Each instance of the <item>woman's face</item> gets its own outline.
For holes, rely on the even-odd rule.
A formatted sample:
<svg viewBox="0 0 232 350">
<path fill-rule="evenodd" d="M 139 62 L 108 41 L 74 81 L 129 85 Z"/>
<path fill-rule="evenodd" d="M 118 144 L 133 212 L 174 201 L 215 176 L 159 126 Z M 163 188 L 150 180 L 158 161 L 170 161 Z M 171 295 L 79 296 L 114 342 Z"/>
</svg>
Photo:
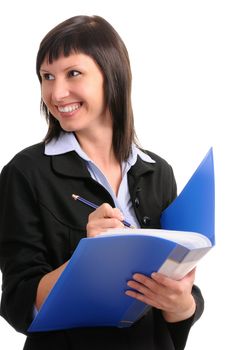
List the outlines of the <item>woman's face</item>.
<svg viewBox="0 0 232 350">
<path fill-rule="evenodd" d="M 66 57 L 62 56 L 50 63 L 45 59 L 41 66 L 40 71 L 42 82 L 41 86 L 42 98 L 47 107 L 51 113 L 59 122 L 62 128 L 66 131 L 83 132 L 88 132 L 93 130 L 95 134 L 98 129 L 113 124 L 108 111 L 105 106 L 104 93 L 103 87 L 104 81 L 103 75 L 99 67 L 91 57 L 85 54 L 79 53 L 74 53 Z"/>
</svg>

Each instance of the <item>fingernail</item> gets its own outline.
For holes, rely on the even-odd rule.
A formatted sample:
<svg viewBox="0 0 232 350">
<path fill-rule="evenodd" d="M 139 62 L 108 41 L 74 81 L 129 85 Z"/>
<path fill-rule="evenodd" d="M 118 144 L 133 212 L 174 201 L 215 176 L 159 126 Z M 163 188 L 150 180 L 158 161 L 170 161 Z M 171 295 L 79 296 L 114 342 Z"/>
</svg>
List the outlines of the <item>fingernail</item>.
<svg viewBox="0 0 232 350">
<path fill-rule="evenodd" d="M 120 217 L 119 217 L 122 222 L 124 219 L 124 218 L 123 214 L 120 214 Z"/>
</svg>

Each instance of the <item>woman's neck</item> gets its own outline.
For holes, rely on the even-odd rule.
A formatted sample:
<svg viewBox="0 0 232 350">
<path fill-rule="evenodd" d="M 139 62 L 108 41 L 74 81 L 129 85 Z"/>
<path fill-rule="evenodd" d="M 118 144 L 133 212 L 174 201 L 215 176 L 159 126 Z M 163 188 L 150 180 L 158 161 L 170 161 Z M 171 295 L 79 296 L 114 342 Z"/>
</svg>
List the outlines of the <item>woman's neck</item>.
<svg viewBox="0 0 232 350">
<path fill-rule="evenodd" d="M 112 141 L 112 131 L 110 130 L 105 130 L 104 135 L 102 132 L 99 136 L 95 131 L 95 133 L 91 135 L 87 135 L 80 133 L 76 133 L 75 135 L 77 138 L 80 145 L 83 150 L 94 163 L 98 163 L 99 162 L 106 165 L 116 161 L 116 158 L 114 152 Z"/>
<path fill-rule="evenodd" d="M 83 150 L 88 156 L 98 167 L 106 177 L 116 195 L 117 195 L 118 191 L 122 178 L 121 164 L 120 164 L 115 155 L 112 142 L 112 133 L 104 133 L 104 137 L 98 137 L 97 133 L 91 136 L 86 137 L 81 134 L 76 135 L 77 138 L 80 145 Z"/>
</svg>

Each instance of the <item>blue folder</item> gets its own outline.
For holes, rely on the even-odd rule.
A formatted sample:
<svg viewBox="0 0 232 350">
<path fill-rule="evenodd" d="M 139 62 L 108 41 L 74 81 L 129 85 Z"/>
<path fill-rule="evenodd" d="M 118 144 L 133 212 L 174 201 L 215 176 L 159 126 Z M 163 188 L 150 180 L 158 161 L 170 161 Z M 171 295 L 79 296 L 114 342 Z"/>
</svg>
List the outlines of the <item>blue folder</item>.
<svg viewBox="0 0 232 350">
<path fill-rule="evenodd" d="M 100 238 L 83 238 L 78 245 L 67 266 L 48 296 L 29 328 L 27 332 L 53 331 L 51 330 L 68 329 L 78 327 L 97 327 L 101 326 L 112 327 L 128 327 L 141 317 L 150 308 L 143 303 L 125 295 L 125 290 L 128 289 L 126 282 L 132 277 L 133 273 L 138 272 L 149 275 L 154 271 L 158 271 L 160 267 L 172 253 L 177 246 L 174 241 L 158 238 L 141 236 L 133 235 L 104 237 Z M 214 176 L 213 153 L 211 148 L 181 193 L 175 200 L 163 213 L 161 219 L 162 228 L 170 230 L 192 231 L 201 233 L 209 238 L 213 246 L 215 242 L 214 233 Z"/>
<path fill-rule="evenodd" d="M 184 231 L 197 232 L 201 233 L 209 238 L 213 245 L 215 244 L 215 184 L 214 173 L 213 150 L 212 147 L 208 152 L 205 157 L 180 194 L 169 206 L 162 214 L 161 219 L 161 225 L 163 229 L 167 229 Z"/>
</svg>

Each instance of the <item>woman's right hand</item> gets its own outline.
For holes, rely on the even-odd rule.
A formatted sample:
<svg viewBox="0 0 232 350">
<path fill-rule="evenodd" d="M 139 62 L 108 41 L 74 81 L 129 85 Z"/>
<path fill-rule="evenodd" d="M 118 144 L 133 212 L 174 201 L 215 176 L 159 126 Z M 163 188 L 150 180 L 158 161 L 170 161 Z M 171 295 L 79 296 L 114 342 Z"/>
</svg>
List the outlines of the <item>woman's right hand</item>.
<svg viewBox="0 0 232 350">
<path fill-rule="evenodd" d="M 112 208 L 109 204 L 105 203 L 98 207 L 94 212 L 89 215 L 87 226 L 87 237 L 93 237 L 111 228 L 120 228 L 125 227 L 121 221 L 124 219 L 122 214 L 118 208 Z M 47 297 L 52 288 L 58 279 L 65 268 L 68 262 L 65 263 L 65 264 L 43 276 L 38 285 L 37 294 L 35 304 L 37 310 L 39 310 L 44 301 Z"/>
<path fill-rule="evenodd" d="M 122 222 L 124 219 L 123 215 L 119 209 L 111 207 L 109 204 L 105 203 L 100 206 L 93 212 L 89 215 L 87 226 L 87 237 L 93 237 L 101 233 L 113 228 L 123 228 L 124 226 Z"/>
</svg>

